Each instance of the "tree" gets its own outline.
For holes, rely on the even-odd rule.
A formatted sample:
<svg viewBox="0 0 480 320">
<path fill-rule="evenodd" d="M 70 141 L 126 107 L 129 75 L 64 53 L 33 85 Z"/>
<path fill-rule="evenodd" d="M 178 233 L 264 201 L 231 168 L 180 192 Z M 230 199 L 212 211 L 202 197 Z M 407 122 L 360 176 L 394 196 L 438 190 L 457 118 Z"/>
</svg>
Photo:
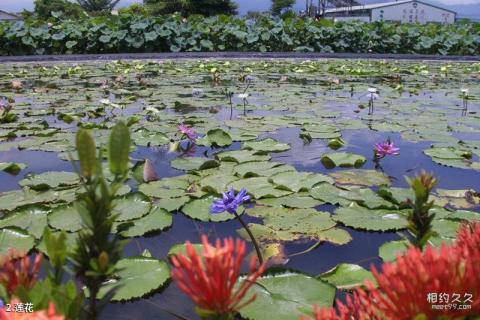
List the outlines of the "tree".
<svg viewBox="0 0 480 320">
<path fill-rule="evenodd" d="M 84 9 L 88 12 L 94 12 L 111 11 L 117 4 L 120 0 L 77 0 L 78 4 Z"/>
<path fill-rule="evenodd" d="M 82 8 L 77 4 L 64 0 L 35 0 L 34 5 L 34 12 L 38 18 L 43 19 L 47 19 L 51 17 L 53 12 L 63 12 L 63 17 L 72 18 L 79 18 L 84 16 L 84 12 Z"/>
<path fill-rule="evenodd" d="M 284 12 L 284 11 L 292 8 L 296 1 L 294 0 L 272 0 L 271 11 L 273 15 L 279 15 Z"/>
<path fill-rule="evenodd" d="M 148 6 L 152 14 L 169 14 L 177 12 L 185 16 L 196 14 L 207 16 L 219 15 L 220 14 L 233 15 L 237 13 L 237 4 L 231 0 L 144 0 L 144 4 Z"/>
</svg>

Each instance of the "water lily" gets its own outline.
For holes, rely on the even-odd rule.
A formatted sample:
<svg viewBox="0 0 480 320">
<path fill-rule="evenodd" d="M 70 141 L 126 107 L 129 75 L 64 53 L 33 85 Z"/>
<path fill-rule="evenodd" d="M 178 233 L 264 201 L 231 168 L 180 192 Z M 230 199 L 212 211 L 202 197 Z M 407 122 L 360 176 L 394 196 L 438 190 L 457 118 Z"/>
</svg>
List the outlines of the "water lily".
<svg viewBox="0 0 480 320">
<path fill-rule="evenodd" d="M 249 95 L 248 93 L 241 93 L 243 94 L 238 94 L 238 95 L 237 97 L 241 99 L 247 99 Z"/>
<path fill-rule="evenodd" d="M 29 258 L 24 251 L 21 255 L 16 249 L 11 249 L 8 255 L 0 257 L 0 285 L 3 285 L 9 294 L 15 293 L 18 288 L 22 287 L 26 289 L 31 289 L 34 285 L 36 283 L 37 275 L 39 271 L 42 259 L 42 254 L 37 255 L 32 266 L 30 258 Z"/>
<path fill-rule="evenodd" d="M 177 127 L 178 131 L 183 135 L 189 139 L 190 141 L 195 142 L 198 136 L 197 135 L 193 129 L 183 124 L 179 124 Z"/>
<path fill-rule="evenodd" d="M 254 81 L 255 81 L 256 78 L 255 77 L 251 75 L 247 75 L 246 77 L 245 75 L 245 81 L 249 82 Z"/>
<path fill-rule="evenodd" d="M 250 200 L 250 196 L 247 195 L 247 189 L 242 188 L 238 194 L 235 194 L 234 187 L 233 189 L 233 185 L 228 192 L 224 192 L 221 199 L 217 199 L 212 203 L 210 211 L 212 214 L 216 214 L 221 213 L 226 211 L 232 214 L 236 213 L 238 206 L 242 205 L 246 201 Z"/>
<path fill-rule="evenodd" d="M 47 310 L 42 310 L 31 312 L 13 312 L 13 306 L 21 304 L 22 302 L 16 298 L 15 298 L 10 301 L 10 305 L 12 306 L 12 311 L 9 312 L 3 308 L 0 308 L 0 320 L 64 320 L 65 318 L 63 315 L 57 314 L 55 306 L 53 302 L 50 302 Z M 25 305 L 25 303 L 22 304 Z"/>
<path fill-rule="evenodd" d="M 388 155 L 398 155 L 400 149 L 394 145 L 394 143 L 389 139 L 387 139 L 387 141 L 374 144 L 374 150 L 375 158 L 382 158 Z"/>
<path fill-rule="evenodd" d="M 157 181 L 158 179 L 155 169 L 152 163 L 149 159 L 146 159 L 144 164 L 143 173 L 143 178 L 144 182 L 148 182 Z"/>
<path fill-rule="evenodd" d="M 373 266 L 372 272 L 376 280 L 378 287 L 368 280 L 365 281 L 365 289 L 361 288 L 356 289 L 352 297 L 348 297 L 346 303 L 336 300 L 337 308 L 315 309 L 315 320 L 380 319 L 440 319 L 462 318 L 480 314 L 480 222 L 460 227 L 454 246 L 448 246 L 444 244 L 439 248 L 427 247 L 424 252 L 415 247 L 411 247 L 403 255 L 399 255 L 395 262 L 382 264 L 381 273 Z M 449 303 L 469 306 L 463 309 L 457 308 L 433 309 L 431 305 Z M 444 303 L 440 302 L 436 303 L 433 299 L 443 299 Z"/>
<path fill-rule="evenodd" d="M 190 242 L 186 241 L 186 255 L 178 254 L 172 257 L 172 263 L 174 267 L 172 271 L 172 277 L 180 290 L 190 297 L 197 306 L 201 315 L 216 315 L 221 316 L 225 319 L 231 319 L 242 308 L 255 300 L 256 294 L 244 300 L 249 290 L 264 271 L 266 265 L 262 264 L 256 269 L 256 257 L 253 255 L 250 261 L 250 273 L 238 284 L 242 262 L 246 254 L 246 243 L 240 239 L 234 240 L 230 238 L 224 239 L 222 243 L 218 238 L 215 245 L 210 244 L 206 236 L 202 234 L 202 253 L 197 253 Z"/>
</svg>

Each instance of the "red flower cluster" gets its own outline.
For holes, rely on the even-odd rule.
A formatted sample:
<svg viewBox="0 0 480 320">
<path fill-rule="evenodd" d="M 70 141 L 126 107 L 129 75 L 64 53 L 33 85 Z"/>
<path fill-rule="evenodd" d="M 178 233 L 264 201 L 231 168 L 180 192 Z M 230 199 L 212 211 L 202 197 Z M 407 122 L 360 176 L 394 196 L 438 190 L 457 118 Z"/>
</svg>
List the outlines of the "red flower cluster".
<svg viewBox="0 0 480 320">
<path fill-rule="evenodd" d="M 21 312 L 7 311 L 3 308 L 0 308 L 0 320 L 65 320 L 64 316 L 56 314 L 55 305 L 51 302 L 50 302 L 48 310 L 44 310 L 36 311 L 31 313 Z M 19 299 L 13 299 L 10 303 L 12 306 L 20 303 Z"/>
<path fill-rule="evenodd" d="M 197 254 L 190 242 L 186 242 L 187 257 L 180 253 L 172 258 L 173 269 L 172 276 L 179 288 L 192 299 L 199 308 L 205 311 L 219 315 L 225 315 L 235 313 L 244 306 L 254 301 L 255 295 L 245 300 L 243 299 L 250 288 L 266 269 L 264 263 L 256 270 L 257 259 L 253 254 L 250 264 L 250 272 L 241 283 L 237 284 L 243 259 L 246 253 L 246 243 L 238 238 L 235 242 L 232 238 L 223 239 L 223 246 L 219 238 L 214 246 L 209 243 L 207 237 L 202 235 L 203 251 L 201 255 Z"/>
<path fill-rule="evenodd" d="M 345 304 L 337 300 L 337 308 L 315 309 L 315 320 L 360 320 L 387 319 L 394 320 L 413 319 L 419 315 L 424 315 L 426 319 L 433 319 L 441 317 L 456 318 L 480 314 L 480 223 L 475 223 L 461 228 L 457 236 L 457 242 L 451 246 L 442 245 L 439 249 L 429 247 L 422 253 L 417 247 L 412 247 L 402 256 L 397 257 L 397 262 L 383 264 L 381 274 L 374 267 L 372 271 L 378 283 L 378 289 L 369 281 L 364 282 L 367 290 L 360 288 L 356 289 L 352 297 L 348 297 Z M 451 306 L 451 307 L 436 308 L 432 305 Z M 465 305 L 468 307 L 460 310 L 458 305 Z"/>
<path fill-rule="evenodd" d="M 10 249 L 9 254 L 6 256 L 0 257 L 0 285 L 4 286 L 9 294 L 14 294 L 19 287 L 23 287 L 30 290 L 34 285 L 36 281 L 38 272 L 39 271 L 42 259 L 42 254 L 37 255 L 31 269 L 31 261 L 24 251 L 21 255 L 16 249 Z"/>
</svg>

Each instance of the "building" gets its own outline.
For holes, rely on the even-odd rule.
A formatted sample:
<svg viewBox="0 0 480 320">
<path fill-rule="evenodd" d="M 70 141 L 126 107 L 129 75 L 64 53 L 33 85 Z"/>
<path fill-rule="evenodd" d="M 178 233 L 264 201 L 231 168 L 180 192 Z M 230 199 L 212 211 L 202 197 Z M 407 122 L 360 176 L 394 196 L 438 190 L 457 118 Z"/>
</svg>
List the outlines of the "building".
<svg viewBox="0 0 480 320">
<path fill-rule="evenodd" d="M 332 8 L 325 11 L 325 17 L 334 19 L 335 21 L 358 20 L 368 22 L 381 21 L 385 21 L 405 23 L 418 23 L 423 24 L 431 22 L 446 24 L 450 24 L 455 22 L 457 13 L 447 9 L 421 1 L 415 0 L 402 0 L 398 1 L 374 4 L 345 7 Z"/>
<path fill-rule="evenodd" d="M 13 14 L 0 10 L 0 21 L 11 20 L 22 20 L 22 18 L 14 14 Z"/>
</svg>

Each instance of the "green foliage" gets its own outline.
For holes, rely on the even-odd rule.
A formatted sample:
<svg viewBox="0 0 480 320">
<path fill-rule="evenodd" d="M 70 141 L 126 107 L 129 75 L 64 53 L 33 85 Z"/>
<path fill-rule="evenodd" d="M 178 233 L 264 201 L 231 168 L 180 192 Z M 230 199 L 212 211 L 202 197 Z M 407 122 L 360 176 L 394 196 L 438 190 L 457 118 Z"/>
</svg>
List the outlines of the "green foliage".
<svg viewBox="0 0 480 320">
<path fill-rule="evenodd" d="M 79 233 L 75 249 L 71 258 L 77 278 L 83 283 L 88 290 L 89 298 L 89 306 L 86 315 L 88 319 L 95 319 L 98 315 L 102 306 L 110 300 L 118 287 L 112 287 L 103 297 L 97 306 L 97 296 L 105 281 L 118 271 L 116 265 L 122 256 L 124 244 L 116 234 L 112 236 L 115 221 L 118 215 L 113 213 L 115 205 L 114 197 L 127 178 L 128 168 L 128 156 L 130 148 L 130 135 L 127 127 L 123 122 L 119 122 L 113 128 L 110 136 L 108 150 L 110 171 L 114 176 L 113 182 L 108 181 L 103 174 L 100 151 L 96 158 L 95 145 L 91 136 L 85 129 L 80 129 L 77 135 L 77 147 L 85 192 L 79 196 L 76 206 L 83 223 L 83 229 Z"/>
<path fill-rule="evenodd" d="M 89 12 L 102 12 L 111 11 L 116 5 L 120 0 L 77 0 L 78 4 L 84 9 Z"/>
<path fill-rule="evenodd" d="M 435 213 L 430 212 L 434 204 L 434 201 L 429 201 L 430 194 L 438 182 L 438 180 L 433 177 L 433 174 L 428 174 L 424 171 L 422 171 L 421 175 L 417 175 L 414 179 L 407 178 L 407 181 L 414 192 L 415 196 L 415 200 L 408 199 L 407 202 L 412 209 L 408 216 L 408 228 L 414 237 L 412 241 L 418 248 L 422 249 L 427 243 L 429 239 L 434 233 L 432 226 L 432 223 L 435 217 Z"/>
<path fill-rule="evenodd" d="M 196 14 L 206 16 L 210 16 L 222 14 L 229 15 L 235 15 L 237 12 L 237 6 L 235 2 L 231 0 L 144 0 L 144 3 L 149 7 L 152 14 L 169 14 L 178 12 L 185 17 Z"/>
<path fill-rule="evenodd" d="M 278 15 L 289 9 L 291 9 L 294 4 L 295 4 L 295 0 L 272 0 L 271 11 L 273 15 Z"/>
<path fill-rule="evenodd" d="M 191 16 L 185 22 L 180 15 L 146 17 L 135 15 L 121 15 L 86 18 L 74 20 L 63 20 L 56 22 L 54 28 L 38 21 L 0 22 L 0 55 L 62 54 L 67 53 L 89 54 L 106 53 L 203 51 L 285 52 L 304 51 L 312 52 L 403 53 L 454 55 L 474 55 L 480 52 L 480 23 L 446 25 L 434 24 L 420 25 L 398 24 L 379 22 L 374 23 L 318 21 L 310 18 L 303 19 L 296 17 L 282 19 L 278 17 L 261 16 L 254 20 L 248 20 L 232 16 L 215 16 L 211 17 Z"/>
<path fill-rule="evenodd" d="M 34 5 L 34 12 L 39 20 L 40 19 L 46 20 L 52 17 L 54 12 L 59 13 L 61 12 L 63 17 L 70 18 L 79 18 L 85 16 L 83 9 L 77 4 L 64 0 L 35 0 Z"/>
<path fill-rule="evenodd" d="M 120 8 L 117 12 L 121 15 L 133 15 L 148 16 L 149 14 L 149 9 L 147 6 L 137 3 L 133 3 L 133 4 L 127 7 Z"/>
</svg>

